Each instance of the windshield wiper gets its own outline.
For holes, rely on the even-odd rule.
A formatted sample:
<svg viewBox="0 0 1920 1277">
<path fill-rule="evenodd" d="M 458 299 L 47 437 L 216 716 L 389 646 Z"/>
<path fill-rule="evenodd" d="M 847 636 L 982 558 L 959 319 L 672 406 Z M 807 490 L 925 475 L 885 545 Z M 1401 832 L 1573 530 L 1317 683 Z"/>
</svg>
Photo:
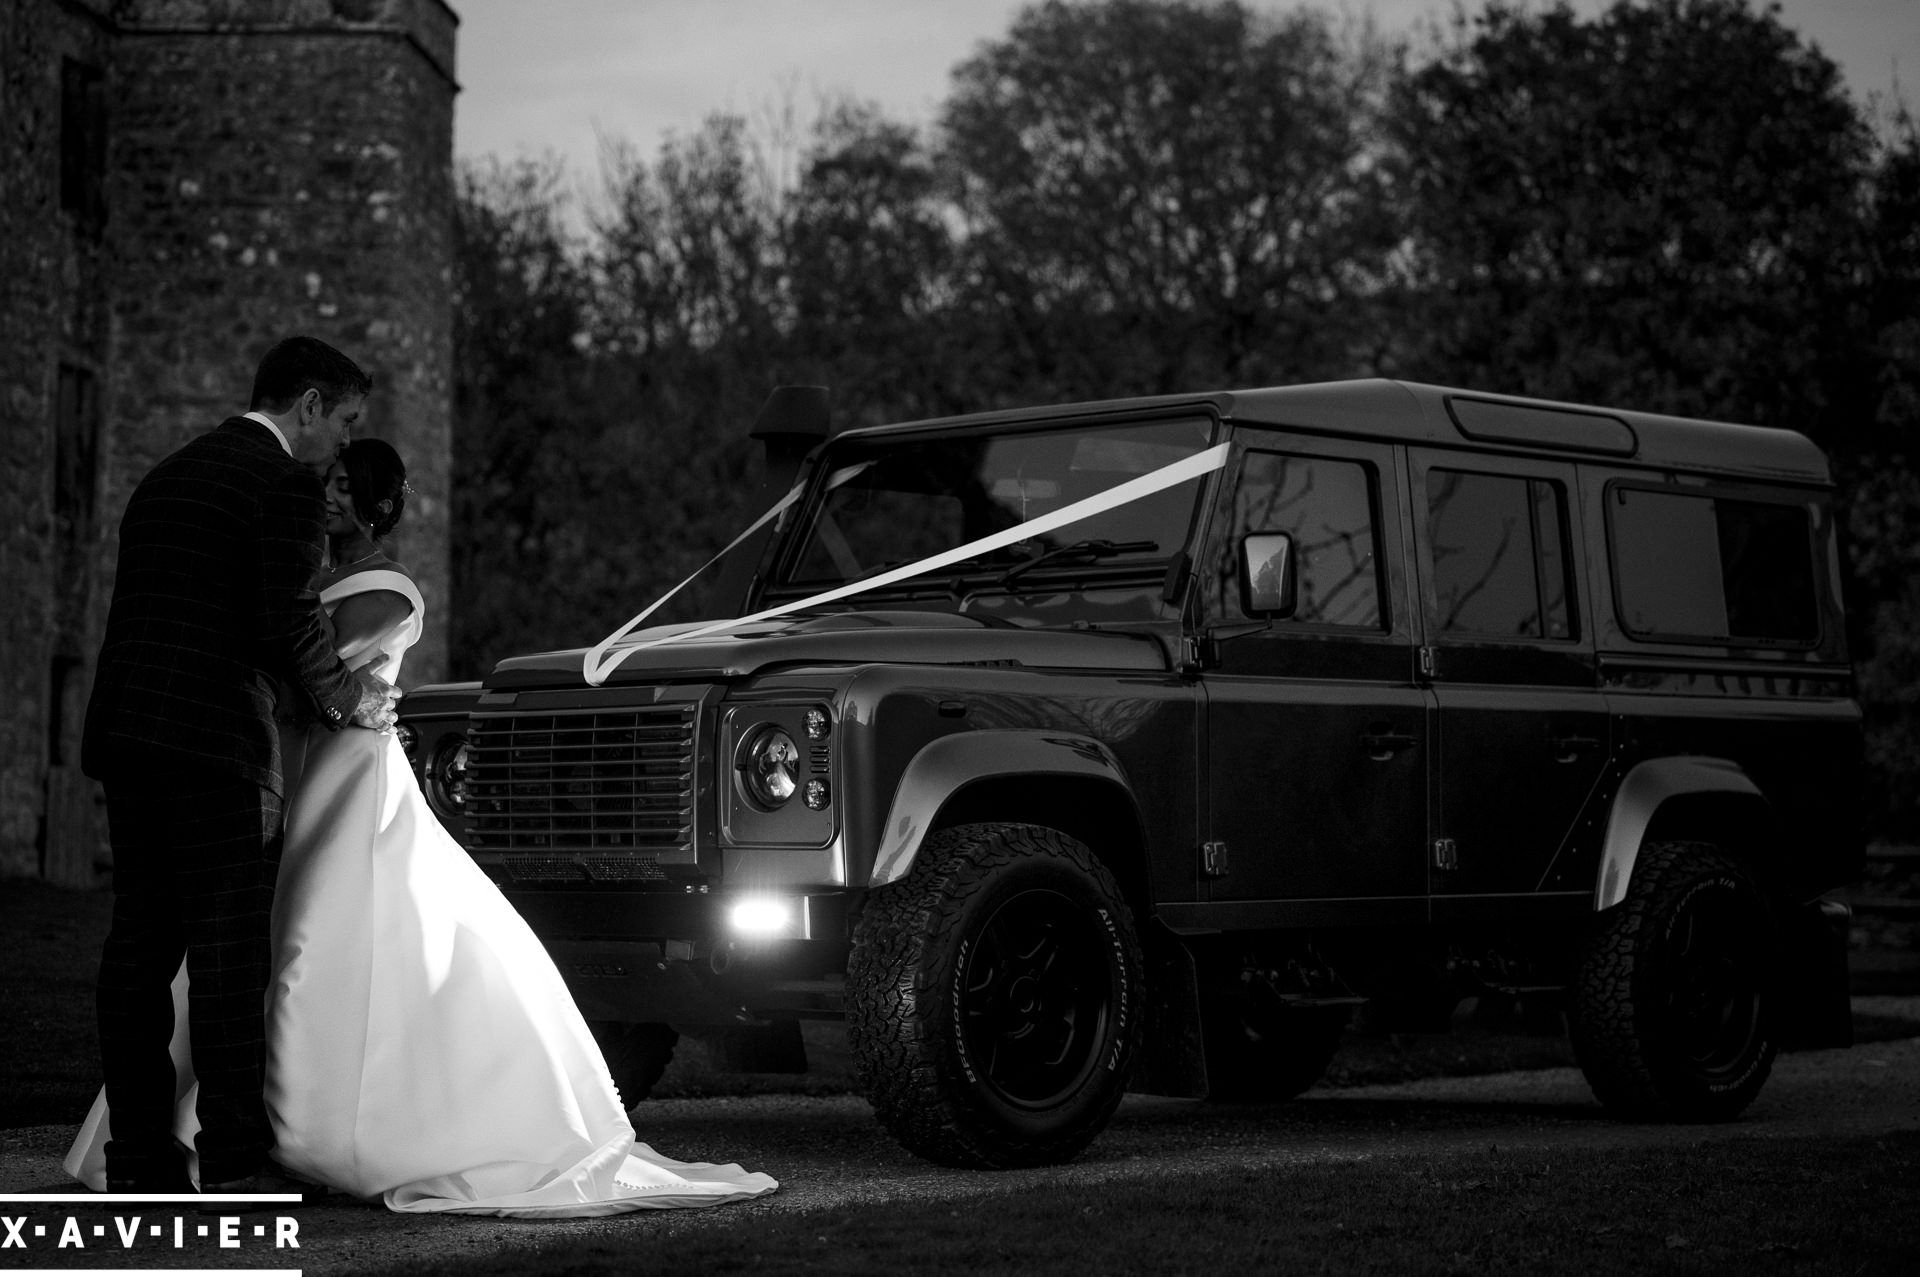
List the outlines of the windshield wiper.
<svg viewBox="0 0 1920 1277">
<path fill-rule="evenodd" d="M 895 558 L 875 565 L 847 578 L 842 584 L 853 584 L 920 560 L 927 555 L 908 558 Z M 999 555 L 1003 551 L 994 551 L 987 555 L 970 558 L 946 565 L 940 571 L 944 573 L 960 573 L 969 570 L 977 571 L 990 566 L 990 559 Z M 928 573 L 907 580 L 920 581 Z M 904 580 L 896 584 L 906 584 Z"/>
<path fill-rule="evenodd" d="M 1046 564 L 1073 558 L 1093 561 L 1126 553 L 1158 550 L 1158 541 L 1142 540 L 1119 542 L 1103 539 L 1088 539 L 1050 549 L 1011 567 L 995 580 L 994 585 L 1003 587 L 1022 574 Z"/>
</svg>

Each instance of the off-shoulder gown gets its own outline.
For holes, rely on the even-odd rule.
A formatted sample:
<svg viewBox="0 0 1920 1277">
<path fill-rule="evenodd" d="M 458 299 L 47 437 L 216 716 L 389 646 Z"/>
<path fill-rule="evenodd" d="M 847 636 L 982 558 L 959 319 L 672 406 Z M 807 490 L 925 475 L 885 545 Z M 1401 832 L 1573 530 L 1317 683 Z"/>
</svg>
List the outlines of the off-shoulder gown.
<svg viewBox="0 0 1920 1277">
<path fill-rule="evenodd" d="M 267 1102 L 277 1141 L 273 1158 L 298 1175 L 401 1211 L 439 1211 L 531 1217 L 603 1215 L 648 1208 L 704 1206 L 758 1196 L 778 1187 L 772 1178 L 737 1165 L 676 1162 L 637 1142 L 597 1045 L 543 946 L 493 884 L 442 828 L 423 798 L 395 735 L 351 728 L 305 734 L 305 762 L 289 785 L 287 832 L 273 910 L 274 975 L 269 988 Z M 403 654 L 420 636 L 425 608 L 406 574 L 381 568 L 343 577 L 320 596 L 329 611 L 354 593 L 392 589 L 412 602 L 412 614 L 375 649 L 388 654 L 377 672 L 395 682 Z M 188 1046 L 184 967 L 175 982 L 176 1133 L 190 1154 L 198 1126 Z M 103 1190 L 108 1117 L 103 1091 L 64 1163 L 77 1180 Z"/>
</svg>

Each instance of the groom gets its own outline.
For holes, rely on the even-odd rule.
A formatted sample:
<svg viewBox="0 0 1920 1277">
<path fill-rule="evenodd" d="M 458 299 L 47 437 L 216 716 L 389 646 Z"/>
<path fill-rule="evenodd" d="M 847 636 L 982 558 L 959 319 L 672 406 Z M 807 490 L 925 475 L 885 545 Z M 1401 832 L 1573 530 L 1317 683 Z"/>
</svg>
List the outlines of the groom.
<svg viewBox="0 0 1920 1277">
<path fill-rule="evenodd" d="M 174 1021 L 169 987 L 184 954 L 189 974 L 189 1024 L 198 1096 L 200 1176 L 203 1191 L 251 1193 L 298 1191 L 267 1165 L 273 1138 L 262 1096 L 270 906 L 281 843 L 283 788 L 275 709 L 286 694 L 323 726 L 392 727 L 396 689 L 368 672 L 350 672 L 333 650 L 312 583 L 324 555 L 323 497 L 316 471 L 360 414 L 371 380 L 348 356 L 311 337 L 293 337 L 273 346 L 258 366 L 250 408 L 162 460 L 135 489 L 121 524 L 115 587 L 85 725 L 82 768 L 104 784 L 113 854 L 113 916 L 98 980 L 99 1043 L 113 1138 L 105 1148 L 111 1192 L 191 1192 L 173 1136 L 174 1074 L 168 1052 Z"/>
</svg>

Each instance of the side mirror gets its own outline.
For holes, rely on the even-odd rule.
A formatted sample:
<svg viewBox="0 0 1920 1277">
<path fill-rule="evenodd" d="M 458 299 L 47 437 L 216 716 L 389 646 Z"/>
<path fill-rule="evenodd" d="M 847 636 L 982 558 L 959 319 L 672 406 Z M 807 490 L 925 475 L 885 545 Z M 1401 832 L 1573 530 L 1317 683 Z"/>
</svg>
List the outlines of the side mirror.
<svg viewBox="0 0 1920 1277">
<path fill-rule="evenodd" d="M 1242 610 L 1246 615 L 1271 619 L 1287 619 L 1295 613 L 1297 602 L 1297 583 L 1291 534 L 1277 531 L 1248 533 L 1241 539 L 1239 569 Z"/>
</svg>

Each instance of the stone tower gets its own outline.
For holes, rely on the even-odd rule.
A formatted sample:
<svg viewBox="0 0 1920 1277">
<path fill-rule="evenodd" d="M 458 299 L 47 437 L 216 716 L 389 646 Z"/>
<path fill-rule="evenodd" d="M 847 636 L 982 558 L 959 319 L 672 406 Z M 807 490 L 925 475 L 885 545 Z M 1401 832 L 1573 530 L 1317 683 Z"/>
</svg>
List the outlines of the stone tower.
<svg viewBox="0 0 1920 1277">
<path fill-rule="evenodd" d="M 37 875 L 82 885 L 94 880 L 104 849 L 95 785 L 78 775 L 78 736 L 109 596 L 118 520 L 133 486 L 156 460 L 245 406 L 255 362 L 277 338 L 302 331 L 339 346 L 375 377 L 365 427 L 401 450 L 415 490 L 393 551 L 415 571 L 431 615 L 445 617 L 450 410 L 452 173 L 455 14 L 440 0 L 9 0 L 0 6 L 0 409 L 8 449 L 0 461 L 0 695 L 0 876 Z M 433 625 L 408 660 L 408 685 L 444 676 L 444 627 Z"/>
</svg>

